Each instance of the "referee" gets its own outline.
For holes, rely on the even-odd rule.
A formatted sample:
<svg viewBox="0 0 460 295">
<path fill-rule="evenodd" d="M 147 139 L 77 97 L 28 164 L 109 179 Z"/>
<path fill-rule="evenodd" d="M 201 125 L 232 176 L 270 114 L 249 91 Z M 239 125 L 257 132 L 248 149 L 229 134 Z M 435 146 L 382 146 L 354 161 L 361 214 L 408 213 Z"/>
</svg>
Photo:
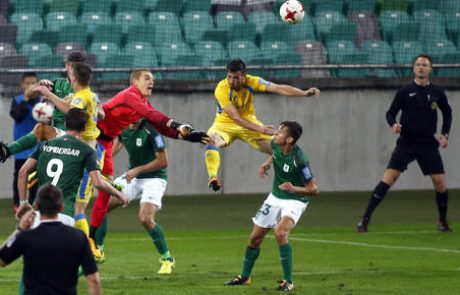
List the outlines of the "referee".
<svg viewBox="0 0 460 295">
<path fill-rule="evenodd" d="M 388 165 L 381 180 L 372 192 L 367 209 L 357 227 L 357 231 L 363 233 L 368 231 L 368 226 L 373 212 L 383 199 L 389 189 L 397 180 L 401 173 L 405 171 L 410 163 L 416 159 L 424 175 L 430 176 L 436 192 L 436 200 L 439 213 L 438 230 L 442 232 L 451 232 L 447 220 L 448 194 L 446 186 L 443 163 L 438 147 L 446 148 L 448 144 L 449 133 L 452 121 L 452 111 L 445 93 L 441 88 L 429 82 L 429 76 L 432 70 L 432 60 L 429 55 L 421 54 L 414 59 L 413 66 L 415 77 L 413 81 L 399 90 L 386 114 L 386 119 L 393 132 L 400 135 Z M 437 130 L 437 109 L 441 111 L 443 118 L 441 133 L 438 137 L 434 137 Z M 396 121 L 396 115 L 401 111 L 400 123 Z"/>
<path fill-rule="evenodd" d="M 0 266 L 5 266 L 24 254 L 24 261 L 23 278 L 25 287 L 24 294 L 77 294 L 76 289 L 78 281 L 78 269 L 81 264 L 88 283 L 88 294 L 93 295 L 102 294 L 98 271 L 85 234 L 79 230 L 61 223 L 58 219 L 58 213 L 63 209 L 63 197 L 59 189 L 50 185 L 45 185 L 38 191 L 37 205 L 41 218 L 41 224 L 36 229 L 30 229 L 34 221 L 36 214 L 33 210 L 28 211 L 21 219 L 18 228 L 0 248 Z"/>
</svg>

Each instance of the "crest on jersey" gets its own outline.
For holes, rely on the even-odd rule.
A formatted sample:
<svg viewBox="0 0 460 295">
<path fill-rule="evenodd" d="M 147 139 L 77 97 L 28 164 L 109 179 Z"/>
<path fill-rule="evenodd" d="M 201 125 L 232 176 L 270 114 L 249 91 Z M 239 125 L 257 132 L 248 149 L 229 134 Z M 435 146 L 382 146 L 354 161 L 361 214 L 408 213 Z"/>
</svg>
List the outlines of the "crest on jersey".
<svg viewBox="0 0 460 295">
<path fill-rule="evenodd" d="M 285 172 L 289 172 L 289 167 L 290 169 L 289 165 L 285 164 L 284 163 L 283 170 Z"/>
<path fill-rule="evenodd" d="M 136 138 L 136 146 L 141 147 L 142 145 L 142 138 Z"/>
</svg>

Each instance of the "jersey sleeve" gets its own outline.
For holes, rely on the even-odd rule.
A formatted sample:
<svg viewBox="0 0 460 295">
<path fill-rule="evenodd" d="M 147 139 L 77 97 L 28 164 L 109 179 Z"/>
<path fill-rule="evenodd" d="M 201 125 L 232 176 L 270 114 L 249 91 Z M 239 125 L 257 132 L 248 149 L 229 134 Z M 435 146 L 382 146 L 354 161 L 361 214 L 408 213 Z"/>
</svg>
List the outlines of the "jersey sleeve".
<svg viewBox="0 0 460 295">
<path fill-rule="evenodd" d="M 85 109 L 86 107 L 87 102 L 82 98 L 80 97 L 73 97 L 70 104 L 72 106 L 70 107 L 75 107 L 81 109 Z"/>
<path fill-rule="evenodd" d="M 42 142 L 38 144 L 35 148 L 35 150 L 31 153 L 29 157 L 34 159 L 37 160 L 38 160 L 39 154 L 40 156 L 41 149 L 44 143 L 45 142 Z"/>
<path fill-rule="evenodd" d="M 165 142 L 162 136 L 154 129 L 150 126 L 146 126 L 146 128 L 150 136 L 154 150 L 156 151 L 154 152 L 160 152 L 165 150 L 166 148 Z"/>
<path fill-rule="evenodd" d="M 225 108 L 229 105 L 231 104 L 230 95 L 230 88 L 224 86 L 220 84 L 216 87 L 214 94 L 220 109 L 224 109 Z"/>
<path fill-rule="evenodd" d="M 395 96 L 386 114 L 386 118 L 387 122 L 391 128 L 396 122 L 396 116 L 401 109 L 402 105 L 402 102 L 404 98 L 404 92 L 401 88 Z"/>
<path fill-rule="evenodd" d="M 91 149 L 91 151 L 86 155 L 85 160 L 85 169 L 89 172 L 96 170 L 100 170 L 100 165 L 98 162 L 97 158 L 97 154 L 95 150 Z"/>
<path fill-rule="evenodd" d="M 311 170 L 309 162 L 305 154 L 303 153 L 302 153 L 299 155 L 299 159 L 298 159 L 300 163 L 299 168 L 300 168 L 300 172 L 302 175 L 305 181 L 305 183 L 307 183 L 314 178 L 314 176 L 312 170 Z"/>
<path fill-rule="evenodd" d="M 19 257 L 23 254 L 23 246 L 22 237 L 21 237 L 23 233 L 20 233 L 11 237 L 10 238 L 10 239 L 6 241 L 6 245 L 2 248 L 0 250 L 0 259 L 7 264 L 9 264 Z"/>
<path fill-rule="evenodd" d="M 247 76 L 247 85 L 256 91 L 261 92 L 265 92 L 267 88 L 267 87 L 270 83 L 270 82 L 258 76 Z"/>
</svg>

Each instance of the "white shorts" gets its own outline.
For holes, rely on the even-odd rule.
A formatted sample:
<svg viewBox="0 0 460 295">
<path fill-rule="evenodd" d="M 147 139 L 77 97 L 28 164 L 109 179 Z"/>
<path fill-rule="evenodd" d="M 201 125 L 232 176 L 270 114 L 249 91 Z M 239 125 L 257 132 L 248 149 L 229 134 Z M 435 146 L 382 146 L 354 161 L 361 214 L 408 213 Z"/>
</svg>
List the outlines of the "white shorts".
<svg viewBox="0 0 460 295">
<path fill-rule="evenodd" d="M 140 203 L 150 203 L 158 207 L 160 210 L 162 206 L 162 199 L 164 195 L 167 185 L 167 181 L 163 179 L 159 178 L 148 178 L 140 179 L 134 178 L 130 183 L 126 183 L 125 176 L 124 174 L 116 178 L 114 181 L 115 184 L 120 184 L 124 187 L 122 191 L 128 196 L 130 202 L 135 200 L 140 199 Z"/>
<path fill-rule="evenodd" d="M 254 224 L 263 228 L 275 228 L 277 224 L 282 217 L 288 217 L 293 220 L 295 226 L 298 221 L 303 213 L 309 204 L 296 200 L 282 199 L 275 197 L 271 192 L 252 219 Z"/>
<path fill-rule="evenodd" d="M 73 227 L 75 222 L 73 218 L 67 215 L 60 213 L 58 213 L 58 221 L 62 222 L 65 226 L 66 225 Z M 41 222 L 40 219 L 40 212 L 36 210 L 35 212 L 36 216 L 34 220 L 34 222 L 31 228 L 35 228 L 39 226 Z"/>
</svg>

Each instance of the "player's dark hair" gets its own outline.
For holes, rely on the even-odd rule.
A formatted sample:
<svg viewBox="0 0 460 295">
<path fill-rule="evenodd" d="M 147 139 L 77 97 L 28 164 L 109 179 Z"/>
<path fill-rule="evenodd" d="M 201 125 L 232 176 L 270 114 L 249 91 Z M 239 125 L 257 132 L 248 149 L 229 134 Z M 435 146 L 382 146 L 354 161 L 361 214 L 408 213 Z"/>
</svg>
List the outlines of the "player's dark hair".
<svg viewBox="0 0 460 295">
<path fill-rule="evenodd" d="M 74 62 L 76 63 L 72 63 L 72 72 L 76 79 L 78 83 L 82 86 L 88 86 L 91 79 L 92 74 L 92 70 L 90 66 L 88 64 L 80 62 Z"/>
<path fill-rule="evenodd" d="M 297 140 L 301 137 L 302 133 L 302 126 L 298 123 L 294 121 L 283 121 L 282 123 L 281 121 L 281 126 L 286 127 L 289 135 L 291 137 L 294 139 L 293 143 L 297 142 Z"/>
<path fill-rule="evenodd" d="M 241 71 L 242 73 L 246 73 L 246 64 L 240 59 L 234 59 L 236 60 L 232 60 L 227 64 L 227 68 L 226 66 L 228 72 L 236 72 Z"/>
<path fill-rule="evenodd" d="M 87 61 L 86 60 L 85 56 L 82 52 L 74 51 L 67 56 L 66 63 L 83 62 Z"/>
<path fill-rule="evenodd" d="M 50 184 L 45 184 L 39 188 L 37 195 L 37 208 L 43 216 L 53 217 L 57 215 L 61 210 L 63 202 L 63 196 L 61 190 L 57 187 Z"/>
<path fill-rule="evenodd" d="M 134 83 L 133 82 L 133 80 L 139 80 L 143 72 L 147 72 L 151 73 L 151 71 L 149 69 L 145 68 L 140 68 L 132 71 L 130 75 L 130 84 Z"/>
<path fill-rule="evenodd" d="M 88 118 L 88 114 L 83 110 L 76 108 L 71 108 L 67 114 L 66 113 L 65 125 L 67 130 L 82 132 L 85 128 Z"/>
<path fill-rule="evenodd" d="M 36 73 L 34 72 L 26 72 L 22 74 L 20 82 L 21 80 L 21 83 L 24 82 L 25 79 L 30 77 L 34 77 L 38 79 L 38 77 Z"/>
<path fill-rule="evenodd" d="M 425 53 L 421 54 L 420 54 L 416 56 L 413 60 L 412 66 L 413 65 L 415 65 L 416 60 L 419 58 L 424 58 L 429 60 L 430 64 L 431 67 L 433 65 L 433 61 L 431 56 L 427 54 L 423 54 Z"/>
</svg>

